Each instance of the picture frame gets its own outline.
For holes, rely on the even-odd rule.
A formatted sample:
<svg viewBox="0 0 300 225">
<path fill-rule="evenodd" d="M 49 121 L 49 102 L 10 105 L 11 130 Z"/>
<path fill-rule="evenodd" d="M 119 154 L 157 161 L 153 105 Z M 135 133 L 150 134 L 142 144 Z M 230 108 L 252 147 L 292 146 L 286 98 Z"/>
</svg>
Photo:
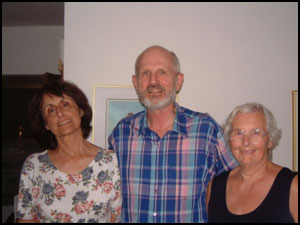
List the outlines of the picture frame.
<svg viewBox="0 0 300 225">
<path fill-rule="evenodd" d="M 292 90 L 292 103 L 293 121 L 293 169 L 294 171 L 298 171 L 298 90 Z"/>
<path fill-rule="evenodd" d="M 135 90 L 133 86 L 127 85 L 99 85 L 95 84 L 93 87 L 93 106 L 92 139 L 92 143 L 100 147 L 108 149 L 108 138 L 110 134 L 113 129 L 121 119 L 127 116 L 144 110 L 144 108 L 139 101 Z"/>
</svg>

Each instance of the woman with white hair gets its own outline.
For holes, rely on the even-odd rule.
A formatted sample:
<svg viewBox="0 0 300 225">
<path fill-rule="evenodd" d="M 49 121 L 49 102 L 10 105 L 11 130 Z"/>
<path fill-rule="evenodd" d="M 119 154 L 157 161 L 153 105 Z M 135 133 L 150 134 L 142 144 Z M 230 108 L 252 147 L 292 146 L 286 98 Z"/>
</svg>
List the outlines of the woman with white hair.
<svg viewBox="0 0 300 225">
<path fill-rule="evenodd" d="M 228 117 L 224 125 L 224 132 L 227 143 L 231 148 L 232 154 L 238 162 L 239 166 L 214 178 L 208 185 L 206 199 L 209 222 L 274 222 L 298 222 L 298 173 L 292 171 L 287 168 L 277 165 L 270 160 L 268 156 L 270 152 L 278 143 L 281 137 L 281 130 L 277 128 L 276 121 L 273 115 L 267 108 L 260 104 L 256 103 L 248 103 L 236 107 Z"/>
</svg>

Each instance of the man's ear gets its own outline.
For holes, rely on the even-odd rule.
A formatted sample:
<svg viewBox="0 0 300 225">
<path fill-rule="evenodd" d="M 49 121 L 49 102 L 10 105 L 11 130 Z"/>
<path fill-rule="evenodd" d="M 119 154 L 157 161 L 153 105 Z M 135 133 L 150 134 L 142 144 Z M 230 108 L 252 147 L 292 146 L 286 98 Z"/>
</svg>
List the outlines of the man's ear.
<svg viewBox="0 0 300 225">
<path fill-rule="evenodd" d="M 132 82 L 136 90 L 137 90 L 138 85 L 137 84 L 137 75 L 132 75 Z"/>
<path fill-rule="evenodd" d="M 132 83 L 135 88 L 136 88 L 137 84 L 137 79 L 136 75 L 132 75 Z"/>
<path fill-rule="evenodd" d="M 183 84 L 184 80 L 184 74 L 182 73 L 178 73 L 176 76 L 176 93 L 180 93 L 179 92 Z"/>
</svg>

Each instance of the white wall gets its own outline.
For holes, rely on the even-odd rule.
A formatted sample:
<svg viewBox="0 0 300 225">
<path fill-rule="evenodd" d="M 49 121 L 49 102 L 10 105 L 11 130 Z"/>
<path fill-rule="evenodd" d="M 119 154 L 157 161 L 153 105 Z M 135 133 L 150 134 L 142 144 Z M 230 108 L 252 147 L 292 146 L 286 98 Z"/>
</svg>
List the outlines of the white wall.
<svg viewBox="0 0 300 225">
<path fill-rule="evenodd" d="M 292 168 L 292 90 L 298 88 L 298 3 L 65 3 L 65 41 L 64 56 L 65 66 L 65 79 L 73 81 L 80 86 L 87 95 L 92 105 L 92 90 L 93 84 L 117 85 L 131 85 L 131 76 L 134 72 L 134 63 L 138 54 L 150 45 L 157 44 L 164 46 L 177 54 L 181 62 L 182 71 L 185 75 L 185 81 L 179 97 L 179 103 L 184 106 L 196 111 L 208 112 L 221 124 L 236 105 L 251 101 L 256 101 L 265 105 L 273 112 L 284 134 L 279 145 L 274 151 L 273 160 L 278 164 Z"/>
<path fill-rule="evenodd" d="M 58 65 L 60 54 L 60 38 L 64 36 L 64 26 L 45 26 L 41 27 L 2 27 L 2 74 L 32 74 L 43 74 L 47 72 L 59 74 Z"/>
</svg>

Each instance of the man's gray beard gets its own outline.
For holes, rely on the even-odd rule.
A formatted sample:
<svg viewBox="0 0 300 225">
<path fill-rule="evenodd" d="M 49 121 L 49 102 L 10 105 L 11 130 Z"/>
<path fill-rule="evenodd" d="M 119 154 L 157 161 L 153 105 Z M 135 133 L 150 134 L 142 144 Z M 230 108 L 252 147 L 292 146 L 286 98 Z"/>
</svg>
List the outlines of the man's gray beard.
<svg viewBox="0 0 300 225">
<path fill-rule="evenodd" d="M 151 102 L 148 98 L 143 98 L 139 93 L 139 99 L 142 105 L 147 109 L 153 110 L 153 111 L 162 109 L 164 108 L 173 102 L 175 102 L 176 96 L 176 89 L 173 89 L 172 92 L 167 95 L 164 99 L 157 103 L 155 103 Z"/>
</svg>

